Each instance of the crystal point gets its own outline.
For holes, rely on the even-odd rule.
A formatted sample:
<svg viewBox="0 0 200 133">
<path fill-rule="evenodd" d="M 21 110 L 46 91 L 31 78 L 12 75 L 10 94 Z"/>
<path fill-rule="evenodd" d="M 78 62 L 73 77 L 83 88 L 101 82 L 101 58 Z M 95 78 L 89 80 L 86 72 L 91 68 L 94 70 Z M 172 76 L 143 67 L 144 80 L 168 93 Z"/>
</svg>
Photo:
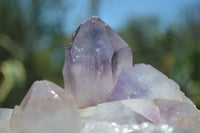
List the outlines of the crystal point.
<svg viewBox="0 0 200 133">
<path fill-rule="evenodd" d="M 14 129 L 12 130 L 27 133 L 51 133 L 60 132 L 66 133 L 64 132 L 78 133 L 79 131 L 79 117 L 78 113 L 73 97 L 68 93 L 62 89 L 60 87 L 49 81 L 43 80 L 45 81 L 36 81 L 32 86 L 20 105 L 15 107 L 13 115 L 11 119 L 11 124 Z"/>
<path fill-rule="evenodd" d="M 166 99 L 171 100 L 176 100 L 188 102 L 194 106 L 194 104 L 185 96 L 183 92 L 181 92 L 180 87 L 174 81 L 170 79 L 162 73 L 150 65 L 142 64 L 137 64 L 133 66 L 134 67 L 124 69 L 120 75 L 116 85 L 111 94 L 109 94 L 107 101 L 113 101 L 125 99 L 135 99 L 144 98 L 152 100 L 156 98 Z"/>
<path fill-rule="evenodd" d="M 99 103 L 105 102 L 107 93 L 110 93 L 120 73 L 124 68 L 132 66 L 132 55 L 131 50 L 125 42 L 106 24 L 102 20 L 97 17 L 92 17 L 81 24 L 73 36 L 72 41 L 70 45 L 66 50 L 65 63 L 63 70 L 63 74 L 65 83 L 65 88 L 69 91 L 74 95 L 79 107 L 86 107 L 98 104 Z"/>
</svg>

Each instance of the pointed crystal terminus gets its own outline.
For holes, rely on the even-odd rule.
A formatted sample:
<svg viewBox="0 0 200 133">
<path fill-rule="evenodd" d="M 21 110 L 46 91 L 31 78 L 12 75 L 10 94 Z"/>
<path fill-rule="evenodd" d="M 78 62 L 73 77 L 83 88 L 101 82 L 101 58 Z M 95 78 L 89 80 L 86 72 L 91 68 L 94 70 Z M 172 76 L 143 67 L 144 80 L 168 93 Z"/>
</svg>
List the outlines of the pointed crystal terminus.
<svg viewBox="0 0 200 133">
<path fill-rule="evenodd" d="M 179 85 L 174 82 L 174 81 L 170 79 L 165 75 L 150 65 L 142 64 L 135 64 L 133 67 L 124 69 L 121 73 L 118 80 L 116 85 L 112 92 L 106 97 L 108 97 L 107 102 L 128 99 L 140 99 L 140 98 L 152 100 L 155 99 L 161 99 L 176 100 L 186 102 L 192 104 L 194 107 L 194 105 L 190 99 L 186 97 L 182 91 L 180 89 Z"/>
<path fill-rule="evenodd" d="M 77 108 L 73 96 L 55 84 L 49 81 L 44 80 L 42 81 L 36 81 L 32 86 L 21 103 L 20 106 L 16 106 L 14 109 L 13 114 L 10 121 L 11 125 L 13 131 L 15 131 L 14 133 L 53 133 L 57 132 L 62 133 L 68 132 L 73 133 L 78 133 L 80 128 L 79 125 L 79 116 Z"/>
<path fill-rule="evenodd" d="M 123 69 L 132 66 L 132 54 L 131 50 L 127 44 L 106 24 L 102 20 L 97 17 L 91 17 L 83 23 L 78 28 L 73 36 L 70 46 L 66 50 L 65 62 L 63 70 L 63 74 L 64 78 L 65 88 L 69 91 L 74 95 L 79 107 L 86 107 L 98 104 L 98 103 L 105 102 L 107 93 L 110 93 L 113 87 L 116 83 L 118 77 L 122 70 Z"/>
</svg>

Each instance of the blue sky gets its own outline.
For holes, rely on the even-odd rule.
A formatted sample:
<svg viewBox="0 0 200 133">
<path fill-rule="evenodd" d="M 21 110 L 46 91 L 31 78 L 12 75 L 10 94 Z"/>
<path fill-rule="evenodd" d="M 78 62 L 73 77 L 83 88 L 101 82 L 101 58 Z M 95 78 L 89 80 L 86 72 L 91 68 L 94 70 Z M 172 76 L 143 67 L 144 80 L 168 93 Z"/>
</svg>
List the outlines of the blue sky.
<svg viewBox="0 0 200 133">
<path fill-rule="evenodd" d="M 166 26 L 172 23 L 175 23 L 179 21 L 181 17 L 180 12 L 187 8 L 200 2 L 199 0 L 149 0 L 147 3 L 147 0 L 101 0 L 99 6 L 99 11 L 98 16 L 115 30 L 118 31 L 131 19 L 135 17 L 154 16 L 155 16 L 160 20 L 161 24 L 161 25 Z M 67 20 L 68 22 L 65 26 L 66 30 L 67 28 L 67 33 L 71 33 L 74 32 L 81 22 L 82 22 L 86 19 L 91 16 L 90 11 L 89 4 L 88 4 L 90 0 L 77 0 L 72 2 L 71 3 L 71 8 L 68 16 L 69 20 Z"/>
</svg>

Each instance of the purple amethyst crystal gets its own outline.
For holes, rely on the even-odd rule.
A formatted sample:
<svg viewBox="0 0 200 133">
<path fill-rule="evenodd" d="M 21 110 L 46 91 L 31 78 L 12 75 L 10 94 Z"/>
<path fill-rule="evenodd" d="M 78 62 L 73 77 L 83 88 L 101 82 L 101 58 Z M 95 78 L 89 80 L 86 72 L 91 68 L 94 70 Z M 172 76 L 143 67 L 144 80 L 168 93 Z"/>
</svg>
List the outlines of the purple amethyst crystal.
<svg viewBox="0 0 200 133">
<path fill-rule="evenodd" d="M 175 127 L 177 127 L 181 128 L 185 130 L 190 130 L 195 133 L 198 132 L 199 132 L 200 122 L 199 123 L 200 117 L 200 112 L 196 107 L 191 104 L 185 102 L 174 100 L 154 99 L 154 104 L 158 107 L 160 111 L 160 115 L 164 118 L 165 121 L 164 122 Z"/>
<path fill-rule="evenodd" d="M 174 81 L 170 79 L 162 73 L 157 70 L 150 65 L 141 64 L 137 64 L 133 66 L 134 67 L 124 69 L 120 75 L 116 85 L 112 93 L 108 95 L 108 97 L 107 101 L 113 101 L 127 99 L 136 99 L 141 98 L 153 100 L 153 99 L 158 98 L 165 99 L 183 101 L 193 104 L 184 94 L 184 93 L 180 91 L 180 87 Z"/>
<path fill-rule="evenodd" d="M 73 37 L 70 45 L 66 51 L 65 62 L 63 70 L 64 81 L 65 85 L 65 89 L 69 91 L 74 95 L 76 100 L 79 107 L 86 107 L 98 104 L 98 103 L 105 102 L 107 94 L 111 92 L 114 85 L 119 75 L 123 69 L 132 66 L 132 55 L 131 50 L 127 44 L 106 24 L 101 20 L 97 17 L 92 17 L 87 20 L 79 26 Z"/>
</svg>

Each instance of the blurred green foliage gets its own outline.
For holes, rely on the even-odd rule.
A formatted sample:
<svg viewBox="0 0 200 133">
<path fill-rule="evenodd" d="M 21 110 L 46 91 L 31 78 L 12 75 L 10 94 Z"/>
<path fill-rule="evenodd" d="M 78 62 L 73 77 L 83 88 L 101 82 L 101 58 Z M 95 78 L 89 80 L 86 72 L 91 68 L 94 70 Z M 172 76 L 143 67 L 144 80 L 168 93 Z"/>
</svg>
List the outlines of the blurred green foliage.
<svg viewBox="0 0 200 133">
<path fill-rule="evenodd" d="M 49 79 L 63 87 L 62 68 L 64 60 L 65 49 L 71 38 L 65 34 L 61 27 L 63 15 L 70 11 L 70 2 L 62 0 L 57 1 L 49 0 L 29 0 L 25 1 L 21 0 L 1 0 L 0 3 L 0 107 L 12 107 L 20 102 L 32 84 L 36 80 Z M 200 108 L 200 15 L 200 5 L 196 5 L 196 6 L 186 10 L 183 14 L 182 19 L 178 24 L 174 25 L 173 24 L 164 29 L 156 18 L 152 17 L 133 18 L 120 32 L 120 34 L 131 47 L 133 51 L 133 55 L 134 63 L 146 63 L 151 64 L 158 69 L 180 84 L 181 88 L 195 103 Z M 98 7 L 99 1 L 91 0 L 91 13 L 88 15 L 92 15 L 98 12 Z"/>
<path fill-rule="evenodd" d="M 62 86 L 63 82 L 61 71 L 62 69 L 65 52 L 65 47 L 69 40 L 67 36 L 63 32 L 60 26 L 61 24 L 61 20 L 60 16 L 63 16 L 63 13 L 66 13 L 68 4 L 63 4 L 63 0 L 55 3 L 53 0 L 29 0 L 25 1 L 21 0 L 1 0 L 0 3 L 0 106 L 7 107 L 12 107 L 16 104 L 19 104 L 22 99 L 34 81 L 37 80 L 47 79 L 53 81 Z"/>
</svg>

